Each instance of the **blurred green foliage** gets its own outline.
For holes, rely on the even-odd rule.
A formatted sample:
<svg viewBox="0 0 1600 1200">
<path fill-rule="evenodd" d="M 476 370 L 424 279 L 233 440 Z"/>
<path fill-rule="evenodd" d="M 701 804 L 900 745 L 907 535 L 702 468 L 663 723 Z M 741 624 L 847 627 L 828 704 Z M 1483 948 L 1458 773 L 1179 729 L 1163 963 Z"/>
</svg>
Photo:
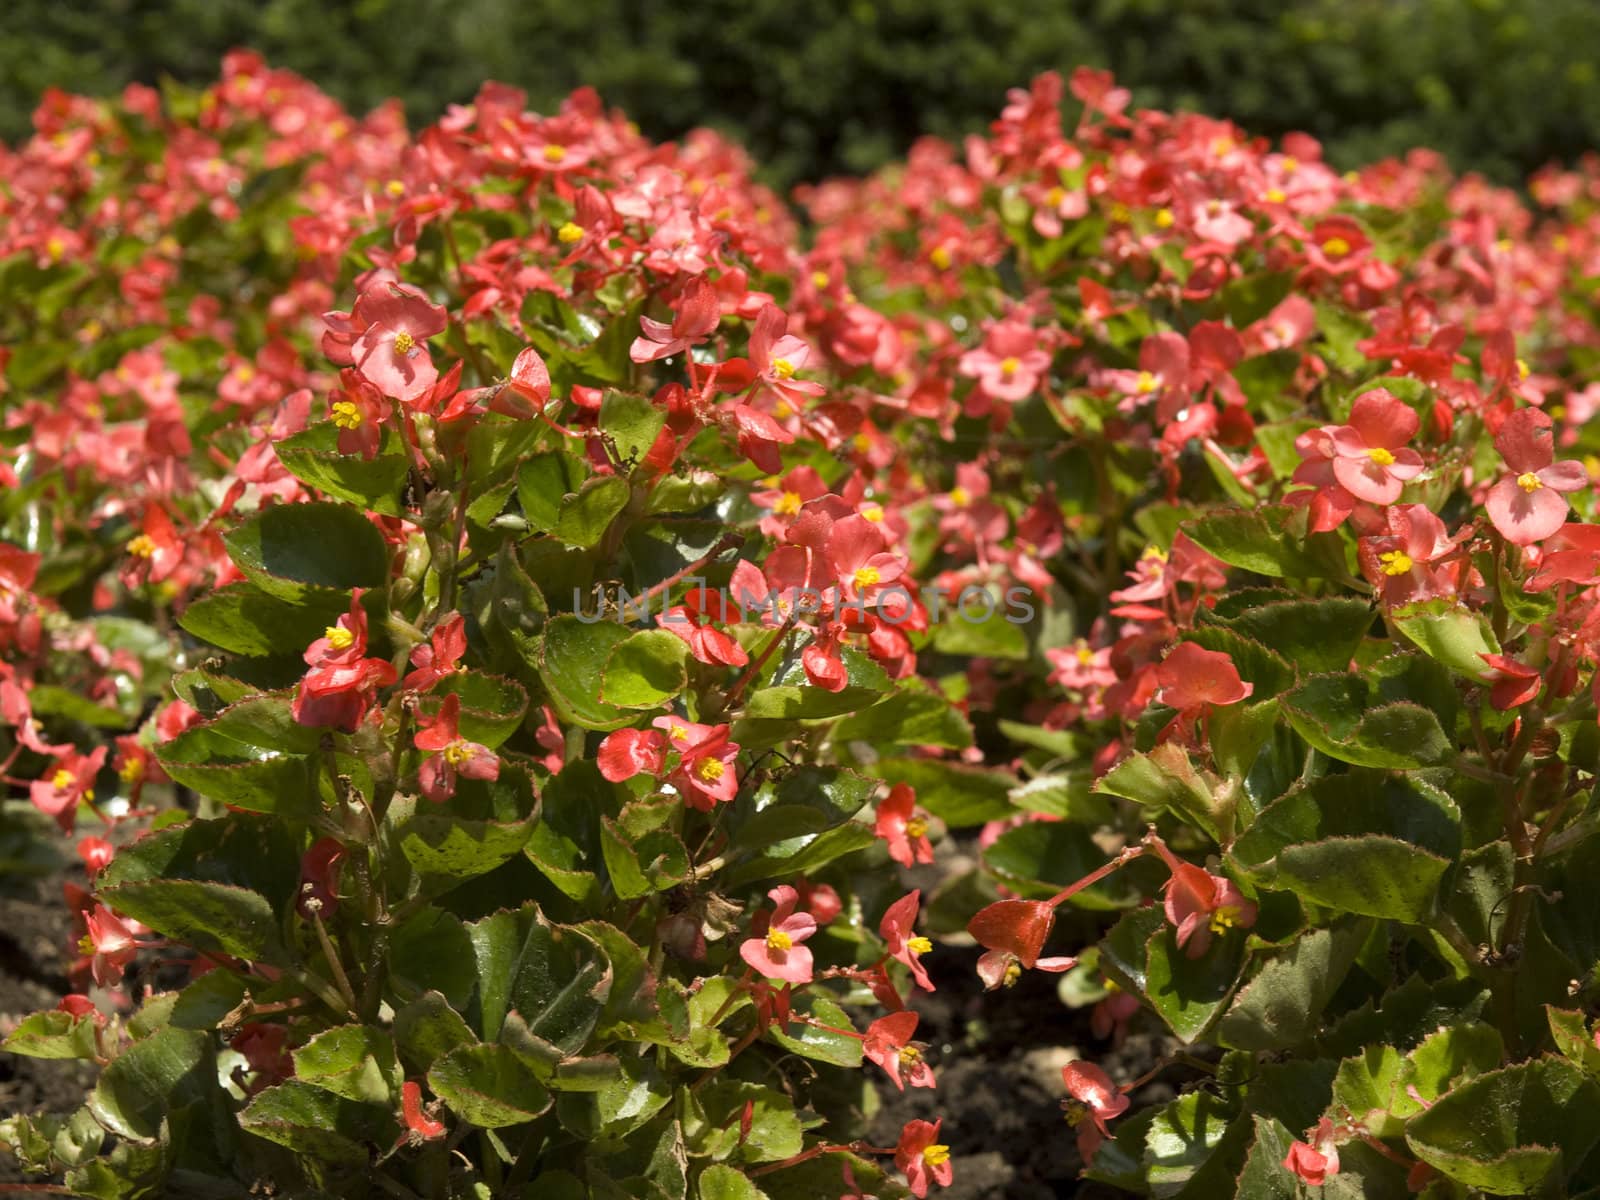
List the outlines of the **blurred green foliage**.
<svg viewBox="0 0 1600 1200">
<path fill-rule="evenodd" d="M 546 110 L 575 85 L 590 82 L 658 139 L 707 123 L 743 140 L 776 183 L 866 169 L 900 153 L 919 132 L 953 135 L 980 128 L 999 110 L 1006 90 L 1045 68 L 1109 65 L 1143 105 L 1192 108 L 1235 118 L 1252 131 L 1274 134 L 1302 128 L 1324 139 L 1334 160 L 1344 165 L 1426 144 L 1455 163 L 1511 182 L 1552 158 L 1570 158 L 1600 143 L 1600 72 L 1593 0 L 425 0 L 7 0 L 0 49 L 0 137 L 18 138 L 44 86 L 108 95 L 132 78 L 152 83 L 165 73 L 190 83 L 214 79 L 223 50 L 250 44 L 274 63 L 303 73 L 358 110 L 398 94 L 414 123 L 430 121 L 451 101 L 467 101 L 485 77 L 527 87 L 534 107 Z"/>
</svg>

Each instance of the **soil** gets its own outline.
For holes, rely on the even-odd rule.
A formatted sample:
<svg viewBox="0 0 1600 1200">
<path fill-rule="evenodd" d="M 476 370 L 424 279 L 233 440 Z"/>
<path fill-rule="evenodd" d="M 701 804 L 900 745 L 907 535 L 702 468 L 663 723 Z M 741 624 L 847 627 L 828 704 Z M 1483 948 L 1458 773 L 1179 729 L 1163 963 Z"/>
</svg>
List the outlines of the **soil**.
<svg viewBox="0 0 1600 1200">
<path fill-rule="evenodd" d="M 938 1078 L 938 1088 L 897 1091 L 885 1080 L 881 1088 L 884 1105 L 871 1132 L 875 1145 L 893 1145 L 906 1120 L 943 1118 L 940 1139 L 952 1149 L 953 1185 L 936 1193 L 941 1200 L 1113 1200 L 1127 1193 L 1078 1178 L 1082 1168 L 1074 1132 L 1063 1119 L 1061 1067 L 1074 1058 L 1092 1059 L 1120 1083 L 1139 1078 L 1176 1049 L 1178 1043 L 1137 1016 L 1119 1049 L 1090 1034 L 1088 1009 L 1069 1009 L 1057 996 L 1058 977 L 1040 971 L 1025 972 L 1014 988 L 985 994 L 975 969 L 980 950 L 943 946 L 924 960 L 937 991 L 917 994 L 912 1003 L 922 1018 L 915 1038 L 928 1044 L 928 1058 Z M 1135 1107 L 1171 1099 L 1179 1086 L 1198 1076 L 1174 1067 L 1132 1094 Z"/>
<path fill-rule="evenodd" d="M 66 973 L 72 929 L 70 912 L 59 896 L 59 880 L 48 880 L 0 896 L 0 1018 L 0 1037 L 11 1030 L 20 1018 L 34 1011 L 53 1007 L 69 989 Z M 35 1112 L 70 1114 L 81 1106 L 96 1076 L 92 1065 L 75 1061 L 47 1060 L 0 1053 L 0 1117 Z M 0 1184 L 39 1179 L 24 1174 L 10 1154 L 0 1153 Z"/>
</svg>

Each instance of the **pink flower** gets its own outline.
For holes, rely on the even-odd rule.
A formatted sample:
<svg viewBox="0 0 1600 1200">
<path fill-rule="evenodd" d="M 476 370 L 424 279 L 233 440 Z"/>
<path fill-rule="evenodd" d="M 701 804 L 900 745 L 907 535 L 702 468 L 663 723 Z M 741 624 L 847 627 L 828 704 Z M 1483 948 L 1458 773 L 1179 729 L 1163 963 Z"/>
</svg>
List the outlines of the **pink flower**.
<svg viewBox="0 0 1600 1200">
<path fill-rule="evenodd" d="M 77 850 L 91 876 L 97 874 L 111 862 L 116 851 L 110 842 L 102 838 L 90 836 L 80 840 Z"/>
<path fill-rule="evenodd" d="M 929 864 L 933 862 L 933 849 L 927 837 L 928 817 L 915 808 L 915 792 L 908 784 L 895 784 L 889 794 L 876 808 L 875 834 L 886 841 L 890 858 L 908 868 L 916 863 Z"/>
<path fill-rule="evenodd" d="M 1229 655 L 1223 652 L 1208 651 L 1193 643 L 1185 642 L 1175 647 L 1157 669 L 1156 678 L 1161 690 L 1158 700 L 1189 716 L 1210 707 L 1231 705 L 1249 697 L 1253 691 L 1253 684 L 1242 681 Z"/>
<path fill-rule="evenodd" d="M 1540 409 L 1526 408 L 1512 413 L 1503 423 L 1494 444 L 1511 471 L 1492 486 L 1485 498 L 1485 507 L 1496 529 L 1509 541 L 1521 546 L 1538 542 L 1556 532 L 1565 521 L 1570 506 L 1564 495 L 1585 487 L 1589 478 L 1581 463 L 1574 461 L 1553 462 L 1552 420 Z"/>
<path fill-rule="evenodd" d="M 738 792 L 738 777 L 733 765 L 740 746 L 728 740 L 728 726 L 719 724 L 706 739 L 683 750 L 679 764 L 669 776 L 669 781 L 681 790 L 688 805 L 700 811 L 711 811 L 717 803 L 730 803 Z"/>
<path fill-rule="evenodd" d="M 1383 512 L 1390 531 L 1386 534 L 1361 538 L 1358 543 L 1358 557 L 1363 573 L 1380 591 L 1384 601 L 1394 605 L 1454 594 L 1455 588 L 1454 573 L 1447 564 L 1431 565 L 1455 552 L 1459 541 L 1450 537 L 1442 521 L 1422 504 L 1393 505 Z"/>
<path fill-rule="evenodd" d="M 808 913 L 795 911 L 799 895 L 792 886 L 780 885 L 767 893 L 776 906 L 768 920 L 765 935 L 749 938 L 740 945 L 741 958 L 752 968 L 768 978 L 782 980 L 792 984 L 807 984 L 813 978 L 813 958 L 810 950 L 801 945 L 817 931 L 817 921 Z"/>
<path fill-rule="evenodd" d="M 91 971 L 95 982 L 104 987 L 111 987 L 120 982 L 127 967 L 136 955 L 139 946 L 135 938 L 136 932 L 143 932 L 143 927 L 136 922 L 119 918 L 106 908 L 96 905 L 87 918 L 87 948 L 92 951 Z"/>
<path fill-rule="evenodd" d="M 1203 956 L 1214 937 L 1234 927 L 1248 929 L 1254 925 L 1257 915 L 1257 905 L 1245 898 L 1232 881 L 1177 858 L 1159 839 L 1152 839 L 1152 843 L 1172 873 L 1165 887 L 1164 911 L 1169 923 L 1175 927 L 1177 944 L 1192 959 Z"/>
<path fill-rule="evenodd" d="M 1334 453 L 1332 464 L 1334 478 L 1356 499 L 1387 506 L 1400 498 L 1404 483 L 1416 477 L 1424 469 L 1420 455 L 1405 445 L 1417 434 L 1420 423 L 1414 410 L 1387 391 L 1379 387 L 1361 394 L 1353 404 L 1348 425 L 1334 427 L 1330 432 Z"/>
<path fill-rule="evenodd" d="M 919 1022 L 919 1015 L 909 1009 L 887 1015 L 872 1022 L 862 1040 L 865 1056 L 885 1070 L 898 1089 L 903 1091 L 907 1082 L 914 1087 L 934 1088 L 937 1081 L 922 1054 L 921 1047 L 910 1040 Z"/>
<path fill-rule="evenodd" d="M 460 696 L 453 693 L 446 696 L 433 719 L 421 719 L 414 743 L 418 749 L 433 752 L 419 767 L 419 787 L 430 801 L 443 802 L 453 796 L 458 776 L 483 781 L 498 779 L 500 765 L 498 757 L 485 746 L 463 739 L 459 733 Z"/>
<path fill-rule="evenodd" d="M 909 1121 L 904 1127 L 895 1152 L 895 1165 L 905 1176 L 912 1194 L 920 1200 L 927 1195 L 930 1181 L 949 1187 L 953 1179 L 949 1146 L 937 1142 L 942 1119 L 931 1123 L 920 1120 Z"/>
<path fill-rule="evenodd" d="M 39 811 L 54 818 L 63 833 L 70 833 L 74 827 L 78 806 L 82 802 L 92 803 L 94 798 L 93 784 L 107 756 L 107 747 L 101 746 L 87 756 L 71 750 L 61 757 L 53 768 L 47 767 L 44 776 L 30 784 L 30 800 Z"/>
<path fill-rule="evenodd" d="M 403 685 L 407 690 L 424 691 L 456 671 L 467 648 L 464 619 L 460 613 L 452 613 L 434 627 L 429 642 L 412 649 L 409 662 L 416 668 L 405 677 Z"/>
<path fill-rule="evenodd" d="M 849 597 L 867 599 L 887 585 L 899 579 L 904 569 L 903 560 L 888 551 L 884 535 L 877 524 L 859 515 L 852 515 L 834 523 L 828 539 L 828 551 L 836 576 Z"/>
<path fill-rule="evenodd" d="M 1068 1097 L 1063 1103 L 1069 1124 L 1077 1128 L 1079 1151 L 1086 1163 L 1091 1161 L 1101 1141 L 1110 1136 L 1108 1121 L 1127 1110 L 1129 1102 L 1102 1069 L 1090 1063 L 1075 1060 L 1062 1068 L 1062 1074 Z"/>
<path fill-rule="evenodd" d="M 912 891 L 891 905 L 880 922 L 880 933 L 887 944 L 889 954 L 909 967 L 918 986 L 930 992 L 936 990 L 920 961 L 920 956 L 929 953 L 933 948 L 930 939 L 912 933 L 920 904 L 920 889 Z"/>
<path fill-rule="evenodd" d="M 412 286 L 391 282 L 379 282 L 366 289 L 357 301 L 352 314 L 352 324 L 365 327 L 352 346 L 353 361 L 361 376 L 384 394 L 406 404 L 428 394 L 439 377 L 425 344 L 428 339 L 446 330 L 449 321 L 445 308 L 430 302 L 424 293 Z"/>
<path fill-rule="evenodd" d="M 696 275 L 688 281 L 678 299 L 673 320 L 670 325 L 642 316 L 640 321 L 644 336 L 634 339 L 629 352 L 631 360 L 636 363 L 645 363 L 673 356 L 703 342 L 716 328 L 720 320 L 721 309 L 714 287 L 703 275 Z"/>
<path fill-rule="evenodd" d="M 788 317 L 780 310 L 769 303 L 759 313 L 749 340 L 749 357 L 751 366 L 757 375 L 761 390 L 771 392 L 777 396 L 776 416 L 786 418 L 804 407 L 807 400 L 823 394 L 825 389 L 821 383 L 797 379 L 798 373 L 806 367 L 811 354 L 810 347 L 801 339 L 787 333 Z"/>
<path fill-rule="evenodd" d="M 959 359 L 958 370 L 961 374 L 976 379 L 979 392 L 989 399 L 1015 403 L 1025 399 L 1037 389 L 1041 376 L 1049 368 L 1050 354 L 1039 347 L 1037 332 L 1021 321 L 999 321 L 990 327 L 982 347 L 968 351 Z"/>
</svg>

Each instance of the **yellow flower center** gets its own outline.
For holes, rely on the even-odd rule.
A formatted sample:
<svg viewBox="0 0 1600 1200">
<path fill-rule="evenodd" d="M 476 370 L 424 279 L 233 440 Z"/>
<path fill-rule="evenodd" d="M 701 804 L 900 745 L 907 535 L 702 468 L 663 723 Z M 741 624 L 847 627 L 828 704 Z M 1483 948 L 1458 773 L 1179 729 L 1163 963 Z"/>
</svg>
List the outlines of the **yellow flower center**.
<svg viewBox="0 0 1600 1200">
<path fill-rule="evenodd" d="M 1402 550 L 1383 552 L 1379 557 L 1382 564 L 1383 573 L 1388 576 L 1399 576 L 1407 573 L 1412 569 L 1414 564 L 1412 558 Z"/>
<path fill-rule="evenodd" d="M 1297 171 L 1300 165 L 1295 157 L 1291 156 L 1284 156 L 1281 160 L 1281 169 L 1286 174 L 1292 174 Z"/>
<path fill-rule="evenodd" d="M 142 759 L 138 756 L 132 756 L 127 759 L 118 771 L 119 778 L 124 782 L 131 784 L 142 777 L 144 773 Z"/>
<path fill-rule="evenodd" d="M 934 947 L 928 938 L 918 935 L 907 940 L 906 947 L 913 955 L 921 955 L 929 953 Z"/>
<path fill-rule="evenodd" d="M 1535 473 L 1523 473 L 1518 476 L 1516 481 L 1518 486 L 1527 493 L 1532 493 L 1543 486 L 1542 482 Z"/>
<path fill-rule="evenodd" d="M 1123 202 L 1115 202 L 1110 206 L 1109 215 L 1112 221 L 1118 223 L 1127 223 L 1131 216 L 1129 208 Z"/>
<path fill-rule="evenodd" d="M 147 559 L 153 557 L 157 550 L 156 544 L 152 538 L 145 534 L 140 534 L 131 539 L 126 546 L 128 553 L 136 557 Z"/>
<path fill-rule="evenodd" d="M 881 577 L 879 570 L 875 567 L 869 565 L 858 568 L 853 575 L 854 584 L 859 587 L 869 587 L 878 583 Z"/>
<path fill-rule="evenodd" d="M 407 331 L 400 331 L 394 337 L 394 352 L 401 355 L 407 355 L 414 349 L 416 342 L 414 336 Z"/>
<path fill-rule="evenodd" d="M 1140 371 L 1137 378 L 1136 391 L 1140 394 L 1149 394 L 1157 390 L 1158 384 L 1156 376 L 1148 371 Z"/>
<path fill-rule="evenodd" d="M 906 1065 L 912 1065 L 921 1060 L 921 1053 L 913 1046 L 908 1045 L 899 1049 L 898 1058 L 901 1064 Z"/>
<path fill-rule="evenodd" d="M 688 731 L 686 727 L 680 724 L 673 724 L 669 730 L 669 736 L 672 740 L 681 742 L 687 739 L 688 735 Z"/>
<path fill-rule="evenodd" d="M 967 507 L 971 502 L 971 494 L 963 487 L 959 485 L 951 489 L 948 500 L 956 507 Z"/>
<path fill-rule="evenodd" d="M 51 780 L 51 787 L 59 792 L 70 788 L 74 781 L 74 775 L 68 770 L 63 768 L 57 770 Z"/>
<path fill-rule="evenodd" d="M 344 651 L 354 644 L 355 638 L 352 631 L 342 626 L 331 626 L 325 628 L 324 635 L 331 648 L 337 651 Z"/>
<path fill-rule="evenodd" d="M 1395 455 L 1389 450 L 1381 446 L 1367 450 L 1368 457 L 1379 466 L 1391 466 L 1395 461 Z"/>
<path fill-rule="evenodd" d="M 924 1162 L 930 1167 L 936 1168 L 945 1164 L 950 1160 L 951 1152 L 948 1145 L 935 1143 L 926 1147 L 923 1152 Z"/>
<path fill-rule="evenodd" d="M 874 504 L 868 504 L 859 510 L 861 515 L 870 522 L 877 523 L 881 523 L 885 517 L 884 509 L 880 505 Z"/>
<path fill-rule="evenodd" d="M 790 950 L 793 945 L 793 940 L 789 934 L 779 929 L 771 929 L 766 936 L 766 944 L 769 950 L 781 952 Z"/>
<path fill-rule="evenodd" d="M 697 765 L 696 772 L 702 781 L 713 782 L 721 779 L 725 773 L 725 764 L 720 760 L 713 758 L 705 758 Z"/>
<path fill-rule="evenodd" d="M 829 275 L 824 271 L 819 270 L 814 272 L 811 278 L 813 286 L 819 290 L 827 289 L 831 281 Z"/>
<path fill-rule="evenodd" d="M 1075 657 L 1080 665 L 1087 665 L 1092 662 L 1094 656 L 1093 652 L 1087 644 L 1080 644 L 1075 651 Z"/>
<path fill-rule="evenodd" d="M 1175 216 L 1169 208 L 1163 207 L 1157 211 L 1154 218 L 1154 222 L 1157 227 L 1161 229 L 1166 229 L 1171 227 L 1175 222 Z"/>
<path fill-rule="evenodd" d="M 391 179 L 386 184 L 385 189 L 390 196 L 397 198 L 404 194 L 405 188 L 404 184 L 401 180 L 395 179 Z"/>
<path fill-rule="evenodd" d="M 1000 366 L 1000 370 L 1003 377 L 1008 379 L 1015 375 L 1021 364 L 1017 357 L 1009 356 L 1001 361 Z"/>
<path fill-rule="evenodd" d="M 1286 200 L 1286 195 L 1280 188 L 1274 187 L 1265 192 L 1265 198 L 1269 203 L 1280 204 Z"/>
<path fill-rule="evenodd" d="M 779 358 L 772 361 L 771 366 L 772 372 L 780 379 L 786 380 L 791 378 L 795 375 L 796 369 L 793 363 L 785 358 Z"/>
<path fill-rule="evenodd" d="M 851 440 L 852 446 L 858 451 L 864 453 L 871 449 L 871 439 L 864 433 L 857 433 Z"/>
<path fill-rule="evenodd" d="M 802 498 L 798 492 L 790 491 L 784 491 L 774 507 L 774 511 L 780 516 L 793 516 L 798 514 L 802 507 Z"/>
<path fill-rule="evenodd" d="M 1235 927 L 1239 913 L 1238 909 L 1233 906 L 1222 906 L 1215 910 L 1212 915 L 1209 924 L 1210 929 L 1213 933 L 1220 934 Z"/>
<path fill-rule="evenodd" d="M 928 822 L 924 819 L 917 816 L 906 822 L 905 831 L 908 838 L 921 838 L 926 835 L 928 828 Z"/>
<path fill-rule="evenodd" d="M 560 163 L 567 157 L 566 147 L 552 143 L 543 147 L 542 155 L 545 161 L 552 164 Z"/>
<path fill-rule="evenodd" d="M 457 740 L 444 748 L 442 755 L 446 762 L 452 766 L 459 766 L 467 761 L 472 755 L 467 743 L 461 740 Z"/>
<path fill-rule="evenodd" d="M 1338 236 L 1333 236 L 1323 242 L 1321 248 L 1324 254 L 1332 258 L 1340 258 L 1350 253 L 1351 247 L 1347 240 Z"/>
<path fill-rule="evenodd" d="M 363 417 L 358 406 L 352 401 L 345 400 L 334 403 L 331 408 L 331 418 L 334 424 L 340 429 L 351 430 L 358 428 L 362 423 Z"/>
<path fill-rule="evenodd" d="M 1047 193 L 1045 199 L 1047 206 L 1054 208 L 1059 207 L 1065 199 L 1067 194 L 1065 189 L 1060 186 L 1054 186 Z"/>
<path fill-rule="evenodd" d="M 1020 963 L 1013 958 L 1006 966 L 1002 978 L 1002 987 L 1007 988 L 1014 987 L 1021 977 L 1022 971 Z"/>
<path fill-rule="evenodd" d="M 774 406 L 774 415 L 780 419 L 786 419 L 794 415 L 795 409 L 786 400 L 779 400 Z"/>
<path fill-rule="evenodd" d="M 1531 370 L 1527 363 L 1519 357 L 1516 362 L 1519 375 L 1519 379 L 1526 379 L 1531 374 Z"/>
<path fill-rule="evenodd" d="M 581 240 L 584 235 L 584 230 L 574 222 L 567 221 L 559 229 L 557 235 L 559 241 L 564 244 L 573 244 Z"/>
<path fill-rule="evenodd" d="M 941 271 L 949 268 L 952 262 L 952 257 L 948 248 L 941 245 L 931 251 L 929 257 L 932 264 Z"/>
<path fill-rule="evenodd" d="M 1068 1126 L 1074 1128 L 1090 1115 L 1089 1106 L 1082 1101 L 1069 1097 L 1062 1101 L 1063 1113 Z"/>
</svg>

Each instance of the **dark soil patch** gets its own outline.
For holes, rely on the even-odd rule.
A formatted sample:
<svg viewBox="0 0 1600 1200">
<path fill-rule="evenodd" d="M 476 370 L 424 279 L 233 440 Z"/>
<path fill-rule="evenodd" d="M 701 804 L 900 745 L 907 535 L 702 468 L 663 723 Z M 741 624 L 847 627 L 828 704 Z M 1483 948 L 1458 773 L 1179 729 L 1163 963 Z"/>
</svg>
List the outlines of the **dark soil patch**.
<svg viewBox="0 0 1600 1200">
<path fill-rule="evenodd" d="M 71 914 L 59 895 L 59 878 L 0 897 L 0 1016 L 0 1034 L 7 1033 L 23 1015 L 53 1007 L 69 989 L 66 974 L 72 931 Z M 0 1053 L 0 1116 L 39 1112 L 70 1114 L 81 1106 L 96 1074 L 92 1065 L 71 1061 L 45 1060 Z M 12 1156 L 0 1151 L 0 1184 L 39 1179 L 23 1174 Z"/>
<path fill-rule="evenodd" d="M 953 1186 L 937 1193 L 941 1200 L 1110 1200 L 1126 1193 L 1077 1178 L 1082 1168 L 1074 1132 L 1066 1123 L 1059 1103 L 1064 1094 L 1060 1072 L 1070 1051 L 1103 1067 L 1119 1084 L 1140 1077 L 1176 1049 L 1177 1042 L 1137 1016 L 1123 1045 L 1117 1049 L 1090 1034 L 1088 1010 L 1069 1009 L 1058 997 L 1056 975 L 1027 971 L 1013 988 L 985 994 L 975 969 L 980 950 L 942 946 L 925 960 L 937 992 L 917 995 L 911 1003 L 922 1016 L 916 1038 L 926 1043 L 939 1086 L 898 1093 L 885 1078 L 881 1088 L 884 1105 L 871 1130 L 874 1145 L 894 1145 L 906 1120 L 944 1118 L 940 1137 L 952 1148 Z M 1177 1087 L 1197 1077 L 1192 1069 L 1172 1067 L 1133 1095 L 1135 1106 L 1171 1099 Z"/>
</svg>

